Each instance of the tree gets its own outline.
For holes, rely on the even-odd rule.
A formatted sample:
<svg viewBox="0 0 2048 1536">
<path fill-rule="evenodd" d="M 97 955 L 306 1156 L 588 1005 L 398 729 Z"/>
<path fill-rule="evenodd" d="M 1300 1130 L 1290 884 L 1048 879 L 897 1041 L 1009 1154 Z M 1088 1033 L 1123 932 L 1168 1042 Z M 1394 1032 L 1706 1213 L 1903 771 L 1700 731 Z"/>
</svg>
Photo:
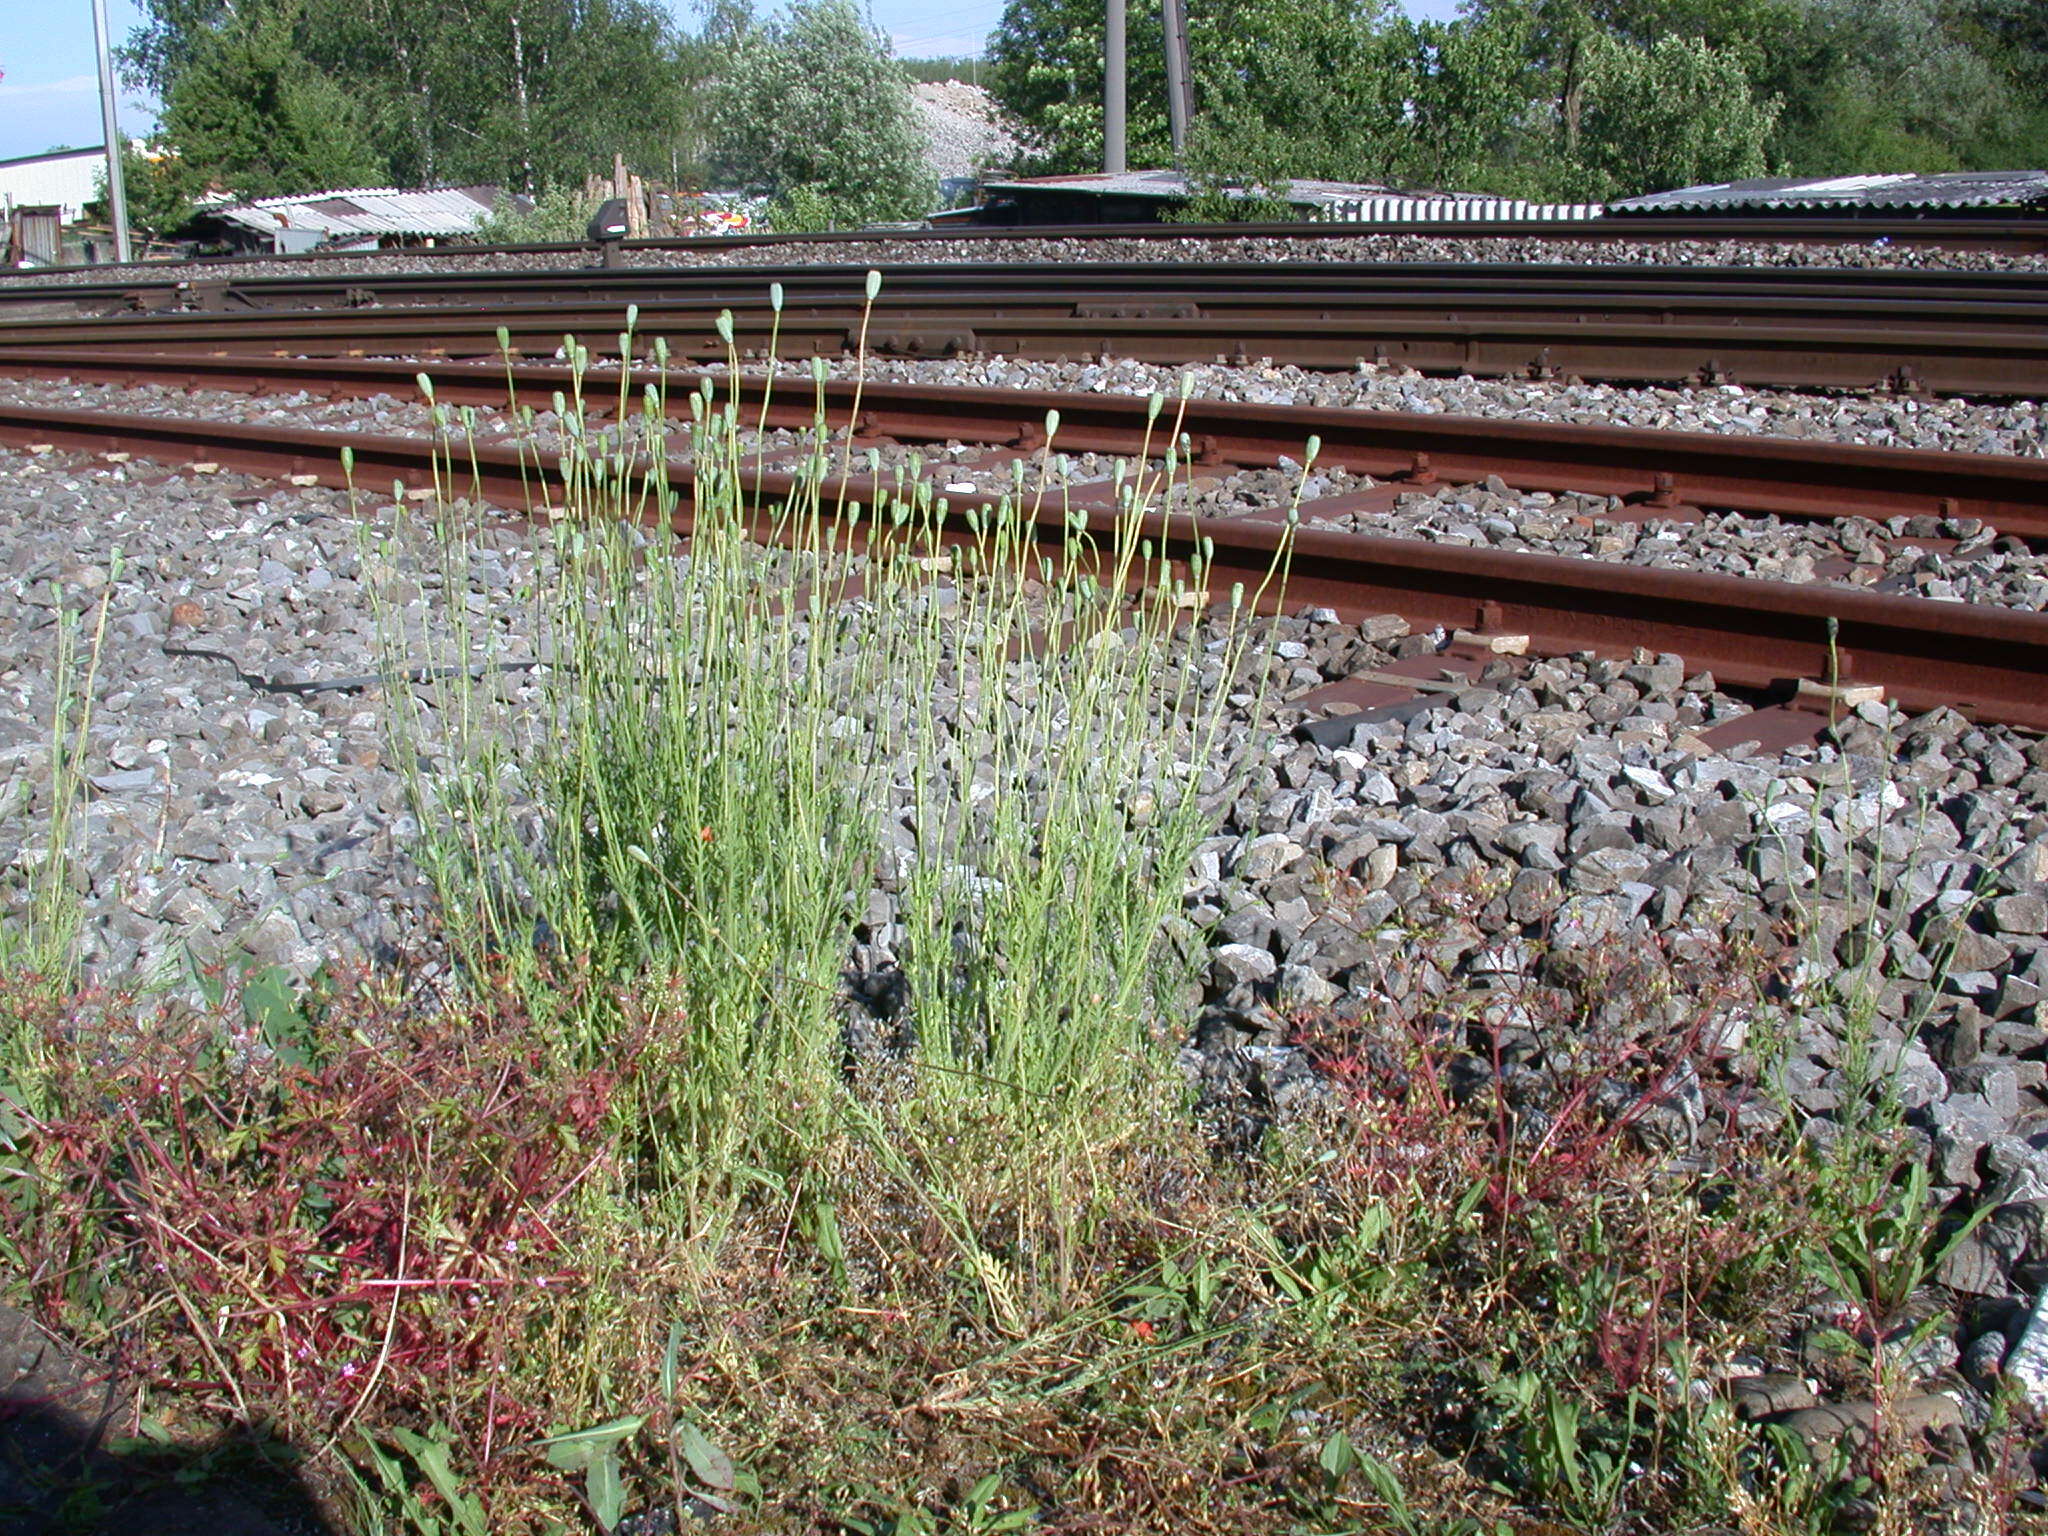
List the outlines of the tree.
<svg viewBox="0 0 2048 1536">
<path fill-rule="evenodd" d="M 1496 156 L 1508 149 L 1526 115 L 1527 27 L 1519 7 L 1501 5 L 1451 24 L 1412 22 L 1387 0 L 1194 0 L 1188 15 L 1196 117 L 1189 167 L 1203 176 L 1268 185 L 1280 165 L 1291 175 L 1455 188 L 1496 175 Z M 1033 135 L 1037 170 L 1085 171 L 1101 164 L 1102 10 L 1094 0 L 1010 0 L 990 49 L 992 90 Z M 1169 153 L 1156 0 L 1132 0 L 1128 14 L 1128 157 L 1133 165 L 1167 164 Z"/>
<path fill-rule="evenodd" d="M 191 220 L 195 199 L 206 191 L 205 181 L 159 140 L 140 150 L 126 140 L 121 147 L 125 204 L 131 228 L 149 238 L 162 238 L 174 232 Z M 93 218 L 108 220 L 106 174 L 103 167 L 96 175 L 96 197 L 86 210 Z"/>
<path fill-rule="evenodd" d="M 2048 162 L 2048 0 L 1468 0 L 1455 22 L 1413 22 L 1381 0 L 1189 0 L 1196 116 L 1189 168 L 1222 185 L 1264 184 L 1306 175 L 1541 197 L 1601 197 L 1781 168 L 1803 173 L 1991 167 Z M 1099 0 L 1009 0 L 989 54 L 995 95 L 1032 133 L 1037 170 L 1082 171 L 1101 164 L 1102 12 Z M 1157 0 L 1129 0 L 1129 154 L 1133 166 L 1168 161 Z"/>
<path fill-rule="evenodd" d="M 782 228 L 795 222 L 853 224 L 909 217 L 929 211 L 936 187 L 924 161 L 925 142 L 905 78 L 891 61 L 884 38 L 862 20 L 849 0 L 796 0 L 785 15 L 762 26 L 749 27 L 732 43 L 711 111 L 712 164 L 735 181 L 769 186 L 782 202 Z"/>
<path fill-rule="evenodd" d="M 1480 190 L 1510 195 L 1548 195 L 1539 168 L 1550 155 L 1544 135 L 1532 126 L 1534 85 L 1529 64 L 1532 22 L 1525 9 L 1505 8 L 1493 14 L 1470 16 L 1452 24 L 1424 23 L 1412 30 L 1406 151 L 1399 170 L 1408 183 L 1439 190 Z"/>
<path fill-rule="evenodd" d="M 1779 110 L 1779 103 L 1755 101 L 1742 67 L 1734 57 L 1692 37 L 1668 36 L 1645 49 L 1601 33 L 1592 38 L 1586 62 L 1587 81 L 1577 158 L 1562 169 L 1560 191 L 1598 201 L 1684 186 L 1763 175 L 1767 165 L 1766 145 Z"/>
<path fill-rule="evenodd" d="M 1404 157 L 1414 61 L 1413 30 L 1385 0 L 1307 0 L 1297 5 L 1241 4 L 1227 12 L 1211 8 L 1190 23 L 1199 111 L 1191 168 L 1233 165 L 1240 158 L 1249 167 L 1272 167 L 1249 178 L 1271 186 L 1274 174 L 1335 179 L 1379 179 L 1394 174 Z"/>
<path fill-rule="evenodd" d="M 1009 0 L 987 49 L 989 89 L 997 101 L 1025 129 L 1026 151 L 1017 169 L 1026 173 L 1061 174 L 1099 170 L 1103 164 L 1104 8 L 1101 0 Z M 1166 107 L 1162 20 L 1159 0 L 1127 0 L 1127 156 L 1131 166 L 1164 165 L 1170 158 L 1170 133 Z M 1196 40 L 1206 16 L 1189 12 L 1190 52 L 1199 62 L 1206 48 Z"/>
<path fill-rule="evenodd" d="M 307 0 L 310 9 L 300 37 L 308 57 L 333 78 L 347 83 L 368 106 L 378 147 L 403 184 L 494 183 L 530 194 L 610 166 L 615 153 L 643 172 L 673 173 L 687 116 L 685 47 L 667 13 L 651 0 Z"/>
<path fill-rule="evenodd" d="M 674 175 L 689 132 L 690 51 L 657 0 L 142 0 L 146 22 L 132 34 L 122 58 L 131 78 L 157 90 L 166 103 L 166 128 L 189 161 L 228 170 L 230 181 L 247 181 L 248 144 L 275 138 L 289 163 L 332 163 L 337 143 L 353 146 L 344 159 L 376 167 L 344 179 L 423 185 L 494 183 L 530 192 L 610 167 L 615 152 L 643 171 Z M 310 105 L 314 119 L 330 123 L 325 153 L 314 154 L 304 119 Z M 172 106 L 187 102 L 173 124 Z"/>
<path fill-rule="evenodd" d="M 163 136 L 196 171 L 211 175 L 243 198 L 379 183 L 387 169 L 372 148 L 355 100 L 313 65 L 294 47 L 292 31 L 298 7 L 281 5 L 236 16 L 204 39 L 172 75 L 161 121 Z"/>
<path fill-rule="evenodd" d="M 1994 57 L 1969 45 L 1965 8 L 1940 0 L 1803 0 L 1808 54 L 1805 88 L 1789 94 L 1784 153 L 1792 171 L 1805 174 L 2001 168 L 2006 143 L 2021 124 L 2028 95 Z"/>
</svg>

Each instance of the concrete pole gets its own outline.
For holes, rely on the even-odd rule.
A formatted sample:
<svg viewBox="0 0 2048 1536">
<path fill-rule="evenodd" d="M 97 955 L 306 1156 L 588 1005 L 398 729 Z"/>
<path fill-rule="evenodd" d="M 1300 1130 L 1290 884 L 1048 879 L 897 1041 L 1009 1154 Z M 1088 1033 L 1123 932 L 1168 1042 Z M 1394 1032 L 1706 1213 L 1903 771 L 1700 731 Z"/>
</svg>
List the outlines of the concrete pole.
<svg viewBox="0 0 2048 1536">
<path fill-rule="evenodd" d="M 122 159 L 122 144 L 118 124 L 115 83 L 110 50 L 106 0 L 93 0 L 93 9 L 107 166 L 107 177 L 110 211 L 114 228 L 117 260 L 125 264 L 132 259 Z"/>
<path fill-rule="evenodd" d="M 1191 108 L 1191 98 L 1184 8 L 1181 0 L 1163 0 L 1164 43 L 1169 119 L 1173 161 L 1176 169 L 1185 170 L 1185 148 Z"/>
<path fill-rule="evenodd" d="M 1112 175 L 1126 171 L 1126 0 L 1106 0 L 1104 112 L 1104 172 Z"/>
</svg>

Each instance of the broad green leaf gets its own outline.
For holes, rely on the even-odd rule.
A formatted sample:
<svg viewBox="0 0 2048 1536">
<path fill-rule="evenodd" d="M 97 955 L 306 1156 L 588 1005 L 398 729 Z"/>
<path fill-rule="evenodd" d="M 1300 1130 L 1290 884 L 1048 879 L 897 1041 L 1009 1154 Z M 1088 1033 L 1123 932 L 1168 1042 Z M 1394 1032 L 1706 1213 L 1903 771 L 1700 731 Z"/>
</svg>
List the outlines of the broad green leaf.
<svg viewBox="0 0 2048 1536">
<path fill-rule="evenodd" d="M 680 1422 L 676 1426 L 677 1447 L 698 1480 L 708 1487 L 717 1490 L 732 1490 L 735 1486 L 735 1472 L 730 1458 L 714 1446 L 692 1425 Z"/>
<path fill-rule="evenodd" d="M 646 1421 L 644 1414 L 619 1418 L 591 1428 L 549 1437 L 536 1443 L 550 1464 L 564 1471 L 585 1470 L 591 1465 L 594 1458 L 611 1450 L 615 1445 L 639 1431 Z"/>
<path fill-rule="evenodd" d="M 608 1450 L 592 1458 L 586 1473 L 586 1493 L 593 1515 L 604 1532 L 609 1533 L 617 1526 L 624 1514 L 625 1494 L 619 1461 L 615 1454 Z"/>
</svg>

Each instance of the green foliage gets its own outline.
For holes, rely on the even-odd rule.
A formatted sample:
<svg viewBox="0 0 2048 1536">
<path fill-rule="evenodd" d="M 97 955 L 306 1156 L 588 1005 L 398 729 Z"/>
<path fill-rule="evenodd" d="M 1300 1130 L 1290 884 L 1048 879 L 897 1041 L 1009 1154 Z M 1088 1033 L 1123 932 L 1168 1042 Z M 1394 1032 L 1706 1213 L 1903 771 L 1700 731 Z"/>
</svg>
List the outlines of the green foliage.
<svg viewBox="0 0 2048 1536">
<path fill-rule="evenodd" d="M 123 564 L 118 548 L 96 605 L 82 589 L 76 609 L 60 581 L 51 579 L 47 599 L 56 612 L 50 669 L 54 684 L 47 738 L 47 780 L 42 784 L 17 781 L 0 806 L 9 817 L 39 824 L 41 847 L 27 842 L 13 866 L 0 875 L 0 897 L 7 899 L 7 917 L 0 921 L 0 977 L 33 977 L 36 990 L 59 995 L 77 980 L 78 942 L 84 923 L 84 880 L 77 859 L 76 831 L 88 801 L 88 750 L 100 664 L 105 648 L 110 605 Z M 0 1073 L 33 1055 L 12 1038 L 15 1020 L 0 1014 L 1 1047 L 7 1047 Z"/>
<path fill-rule="evenodd" d="M 1021 172 L 1053 174 L 1100 170 L 1102 163 L 1102 118 L 1104 9 L 1099 0 L 1010 0 L 987 47 L 989 87 L 998 102 L 1026 128 L 1027 148 L 1017 167 Z M 1129 0 L 1127 7 L 1128 108 L 1127 137 L 1131 166 L 1161 165 L 1170 159 L 1159 0 Z M 1194 38 L 1199 13 L 1190 13 L 1190 46 L 1199 78 L 1204 56 Z"/>
<path fill-rule="evenodd" d="M 797 184 L 784 189 L 770 202 L 766 211 L 767 228 L 777 233 L 821 233 L 854 228 L 871 221 L 866 215 L 866 203 L 861 199 L 836 196 L 813 184 Z"/>
<path fill-rule="evenodd" d="M 1131 516 L 1042 563 L 1026 556 L 1040 496 L 1063 494 L 1050 462 L 1017 463 L 1015 491 L 942 543 L 946 517 L 914 464 L 901 469 L 903 492 L 859 519 L 877 529 L 859 562 L 848 552 L 832 476 L 848 463 L 819 427 L 804 484 L 782 516 L 792 554 L 766 557 L 748 520 L 745 415 L 707 381 L 689 398 L 694 479 L 688 561 L 651 561 L 631 511 L 673 501 L 661 479 L 625 479 L 589 423 L 598 408 L 628 423 L 633 449 L 665 465 L 672 436 L 661 380 L 600 377 L 556 402 L 568 429 L 552 603 L 535 616 L 552 650 L 577 662 L 548 676 L 541 716 L 498 720 L 462 666 L 433 699 L 393 701 L 407 763 L 431 747 L 407 735 L 435 720 L 463 723 L 446 770 L 410 784 L 430 836 L 422 852 L 467 955 L 526 955 L 536 1006 L 556 1007 L 551 955 L 570 956 L 626 1004 L 591 997 L 564 1026 L 565 1050 L 588 1062 L 607 1059 L 618 1029 L 642 1016 L 677 1053 L 646 1111 L 664 1174 L 716 1197 L 732 1193 L 738 1165 L 779 1172 L 843 1116 L 841 986 L 872 879 L 897 890 L 893 966 L 907 996 L 922 1082 L 914 1120 L 885 1127 L 892 1147 L 912 1146 L 963 1116 L 1028 1128 L 1050 1159 L 1107 1098 L 1152 1092 L 1157 1061 L 1144 1047 L 1158 976 L 1155 947 L 1206 817 L 1182 764 L 1209 760 L 1226 701 L 1202 676 L 1210 653 L 1171 647 L 1179 594 Z M 439 530 L 448 582 L 466 582 L 467 530 L 455 519 Z M 451 614 L 453 654 L 492 643 L 459 609 Z M 1224 663 L 1245 664 L 1235 605 L 1218 638 Z M 856 612 L 817 598 L 859 577 L 866 591 Z M 959 573 L 950 607 L 931 601 L 933 565 Z M 1018 672 L 1040 626 L 1071 636 Z M 1165 494 L 1156 469 L 1132 487 L 1141 509 Z M 973 1223 L 957 1222 L 970 1263 L 984 1260 Z"/>
<path fill-rule="evenodd" d="M 1184 208 L 1166 215 L 1169 221 L 1208 224 L 1239 222 L 1268 223 L 1293 221 L 1302 215 L 1286 196 L 1292 185 L 1284 146 L 1262 128 L 1228 139 L 1211 130 L 1199 131 L 1190 146 L 1187 177 L 1193 195 Z"/>
<path fill-rule="evenodd" d="M 621 1444 L 636 1435 L 647 1420 L 643 1414 L 613 1420 L 587 1430 L 554 1435 L 538 1443 L 548 1463 L 561 1470 L 585 1472 L 585 1498 L 592 1515 L 603 1532 L 610 1533 L 624 1517 L 627 1501 L 620 1452 Z"/>
<path fill-rule="evenodd" d="M 585 197 L 580 187 L 565 185 L 547 188 L 522 209 L 509 198 L 502 198 L 490 216 L 475 230 L 475 238 L 482 243 L 519 244 L 558 242 L 582 242 L 586 237 L 589 223 L 602 200 Z"/>
<path fill-rule="evenodd" d="M 386 170 L 374 152 L 357 99 L 298 52 L 293 39 L 299 9 L 280 5 L 236 15 L 201 39 L 165 94 L 162 130 L 183 160 L 244 197 L 378 184 Z"/>
<path fill-rule="evenodd" d="M 774 189 L 784 210 L 775 227 L 825 227 L 913 217 L 928 211 L 936 191 L 924 161 L 924 139 L 904 75 L 889 58 L 886 41 L 847 0 L 796 0 L 785 14 L 761 26 L 749 26 L 735 38 L 720 71 L 709 123 L 714 168 L 726 177 Z"/>
<path fill-rule="evenodd" d="M 2048 142 L 2039 114 L 2041 71 L 2048 57 L 2038 26 L 2028 28 L 2017 14 L 1940 4 L 1935 0 L 1806 0 L 1801 79 L 1780 86 L 1787 98 L 1786 131 L 1779 136 L 1778 151 L 1796 173 L 1839 174 L 1868 170 L 1991 169 L 2042 163 Z"/>
<path fill-rule="evenodd" d="M 124 143 L 122 163 L 125 200 L 131 229 L 143 237 L 160 238 L 174 233 L 191 219 L 194 200 L 206 190 L 205 181 L 177 154 L 159 142 L 139 151 L 132 143 Z M 90 217 L 108 219 L 106 175 L 103 168 L 96 175 L 95 199 L 86 207 Z"/>
<path fill-rule="evenodd" d="M 144 20 L 121 55 L 128 74 L 165 100 L 165 133 L 195 168 L 241 190 L 310 190 L 353 183 L 500 184 L 529 193 L 610 167 L 615 151 L 641 170 L 673 175 L 698 153 L 695 96 L 706 69 L 706 42 L 680 38 L 666 11 L 650 0 L 241 0 L 144 0 Z"/>
<path fill-rule="evenodd" d="M 1227 27 L 1218 16 L 1191 23 L 1191 50 L 1198 49 L 1197 84 L 1205 95 L 1188 161 L 1191 174 L 1220 171 L 1245 188 L 1282 188 L 1290 177 L 1352 178 L 1385 174 L 1399 158 L 1406 134 L 1407 54 L 1415 33 L 1380 0 L 1310 0 L 1296 9 L 1248 5 L 1231 14 Z"/>
<path fill-rule="evenodd" d="M 1190 169 L 1231 182 L 1309 176 L 1547 198 L 1604 198 L 1784 169 L 1816 173 L 2040 164 L 2048 157 L 2048 26 L 2025 0 L 1474 0 L 1454 22 L 1415 21 L 1382 0 L 1193 0 L 1188 16 L 1197 112 Z M 1025 127 L 1038 171 L 1089 171 L 1101 165 L 1102 10 L 1084 0 L 1010 0 L 988 53 L 993 93 Z M 1133 0 L 1128 17 L 1129 162 L 1137 167 L 1168 163 L 1158 0 Z"/>
<path fill-rule="evenodd" d="M 403 1529 L 417 1536 L 487 1536 L 490 1528 L 486 1512 L 450 1464 L 451 1444 L 445 1433 L 426 1434 L 401 1426 L 393 1426 L 380 1438 L 361 1436 L 356 1447 L 362 1464 L 375 1477 L 375 1488 L 364 1485 L 364 1494 L 398 1512 Z M 424 1479 L 423 1485 L 405 1468 L 407 1459 Z M 430 1488 L 435 1497 L 431 1501 L 422 1495 Z"/>
<path fill-rule="evenodd" d="M 1668 35 L 1646 49 L 1604 36 L 1596 37 L 1587 50 L 1587 84 L 1574 161 L 1561 173 L 1559 191 L 1584 200 L 1607 200 L 1675 187 L 1759 176 L 1766 170 L 1766 145 L 1780 107 L 1754 100 L 1738 60 L 1696 39 Z"/>
<path fill-rule="evenodd" d="M 1983 1205 L 1963 1222 L 1944 1224 L 1928 1166 L 1917 1158 L 1900 1162 L 1872 1145 L 1856 1156 L 1823 1171 L 1819 1187 L 1830 1208 L 1818 1242 L 1805 1253 L 1811 1276 L 1863 1312 L 1875 1328 L 1885 1329 L 1904 1311 L 1913 1295 L 1933 1279 L 1943 1263 L 1995 1208 Z"/>
<path fill-rule="evenodd" d="M 1488 1392 L 1508 1442 L 1512 1472 L 1520 1489 L 1565 1513 L 1580 1530 L 1611 1529 L 1628 1480 L 1635 1474 L 1629 1460 L 1640 1420 L 1656 1413 L 1656 1404 L 1635 1391 L 1627 1393 L 1625 1410 L 1615 1418 L 1590 1412 L 1574 1391 L 1533 1372 L 1520 1372 L 1498 1379 Z"/>
<path fill-rule="evenodd" d="M 897 66 L 909 80 L 919 83 L 941 83 L 949 81 L 975 82 L 979 77 L 980 59 L 968 56 L 941 56 L 926 58 L 907 58 L 896 60 Z"/>
</svg>

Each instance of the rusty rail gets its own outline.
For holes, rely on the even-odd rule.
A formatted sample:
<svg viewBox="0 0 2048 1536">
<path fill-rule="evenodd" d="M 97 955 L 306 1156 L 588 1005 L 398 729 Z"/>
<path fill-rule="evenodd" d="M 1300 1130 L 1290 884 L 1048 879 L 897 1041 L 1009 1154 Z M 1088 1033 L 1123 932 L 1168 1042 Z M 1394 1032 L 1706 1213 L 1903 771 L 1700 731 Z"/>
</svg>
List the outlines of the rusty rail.
<svg viewBox="0 0 2048 1536">
<path fill-rule="evenodd" d="M 1676 652 L 1728 685 L 1766 690 L 1835 674 L 1882 685 L 1906 708 L 1956 705 L 1987 721 L 2048 730 L 2048 616 L 1854 591 L 1307 530 L 1297 533 L 1285 600 L 1325 605 L 1350 618 L 1394 610 L 1423 625 L 1452 624 L 1525 633 L 1542 649 L 1624 653 L 1637 647 Z M 427 440 L 83 411 L 0 406 L 0 442 L 138 455 L 174 462 L 204 461 L 264 476 L 310 476 L 327 485 L 345 484 L 338 456 L 344 442 L 353 451 L 356 480 L 368 486 L 434 485 L 437 464 Z M 1186 559 L 1202 535 L 1214 542 L 1210 581 L 1253 583 L 1270 566 L 1287 532 L 1275 519 L 1204 522 L 1151 514 L 1144 530 L 1170 555 Z M 484 445 L 462 454 L 455 490 L 519 510 L 560 488 L 552 463 L 510 447 Z M 873 504 L 883 487 L 859 477 L 825 487 L 827 504 L 844 497 Z M 787 498 L 798 484 L 790 474 L 765 473 L 760 480 L 764 501 Z M 1048 504 L 1040 525 L 1046 538 L 1060 538 L 1068 508 Z M 667 471 L 687 508 L 694 475 L 686 463 Z M 989 498 L 951 497 L 955 517 Z M 1088 510 L 1090 526 L 1103 529 L 1113 514 Z"/>
<path fill-rule="evenodd" d="M 726 354 L 716 314 L 729 309 L 741 349 L 836 355 L 862 344 L 885 356 L 999 353 L 1034 359 L 1116 355 L 1165 365 L 1259 357 L 1327 370 L 1373 360 L 1445 374 L 1750 383 L 1792 387 L 1904 387 L 1995 396 L 2048 393 L 2048 283 L 2013 274 L 1784 274 L 1768 271 L 1653 273 L 1610 268 L 1440 270 L 1426 280 L 1397 269 L 1177 267 L 1156 263 L 1127 267 L 897 268 L 871 314 L 843 296 L 854 286 L 842 268 L 700 272 L 484 274 L 471 302 L 272 312 L 222 302 L 223 312 L 21 317 L 0 324 L 0 348 L 109 345 L 243 353 L 492 355 L 503 336 L 520 355 L 554 355 L 569 331 L 597 351 L 614 345 L 627 301 L 638 303 L 640 345 L 662 338 L 676 358 L 713 362 Z M 66 302 L 55 289 L 12 291 L 15 303 Z M 766 298 L 771 276 L 795 296 L 777 316 Z"/>
<path fill-rule="evenodd" d="M 1684 517 L 1701 508 L 1797 518 L 1928 516 L 1977 518 L 2015 536 L 2048 541 L 2048 459 L 1859 446 L 1784 439 L 1347 409 L 1264 406 L 1193 399 L 1167 406 L 1155 424 L 1145 400 L 1129 396 L 869 383 L 859 387 L 861 438 L 914 443 L 962 441 L 1015 447 L 1035 443 L 1050 409 L 1061 413 L 1060 448 L 1127 456 L 1162 449 L 1176 422 L 1198 464 L 1266 467 L 1301 458 L 1310 436 L 1321 438 L 1321 464 L 1418 487 L 1499 478 L 1517 489 L 1578 492 L 1626 498 L 1652 515 Z M 356 396 L 416 397 L 418 366 L 408 361 L 178 356 L 101 351 L 0 352 L 0 373 L 94 382 Z M 434 363 L 426 369 L 442 402 L 503 408 L 510 388 L 533 404 L 575 388 L 576 373 L 563 365 Z M 834 427 L 850 420 L 857 388 L 851 381 L 779 381 L 764 419 L 762 379 L 742 377 L 739 396 L 751 422 L 799 430 L 810 425 L 820 402 Z M 598 371 L 586 376 L 590 404 L 601 414 L 616 391 L 616 375 Z M 668 380 L 668 401 L 678 415 L 700 376 L 679 373 Z"/>
<path fill-rule="evenodd" d="M 1444 221 L 1378 225 L 1360 223 L 1020 225 L 981 224 L 901 230 L 860 230 L 810 234 L 754 233 L 621 242 L 621 253 L 687 255 L 750 249 L 800 249 L 882 241 L 895 244 L 978 242 L 996 249 L 1021 241 L 1069 238 L 1146 240 L 1281 238 L 1312 244 L 1331 239 L 1402 235 L 1451 240 L 1514 239 L 1544 243 L 1765 242 L 1799 244 L 1872 243 L 2012 254 L 2048 253 L 2048 218 L 1970 215 L 1941 217 L 1828 217 L 1803 214 L 1609 217 L 1580 221 Z M 524 244 L 477 244 L 378 251 L 319 251 L 281 255 L 222 255 L 174 262 L 217 272 L 248 265 L 302 267 L 310 271 L 338 262 L 358 264 L 369 258 L 422 266 L 494 256 L 553 255 L 566 261 L 594 259 L 594 247 L 582 241 Z M 91 272 L 141 276 L 173 263 L 141 262 L 50 268 L 52 273 Z"/>
</svg>

